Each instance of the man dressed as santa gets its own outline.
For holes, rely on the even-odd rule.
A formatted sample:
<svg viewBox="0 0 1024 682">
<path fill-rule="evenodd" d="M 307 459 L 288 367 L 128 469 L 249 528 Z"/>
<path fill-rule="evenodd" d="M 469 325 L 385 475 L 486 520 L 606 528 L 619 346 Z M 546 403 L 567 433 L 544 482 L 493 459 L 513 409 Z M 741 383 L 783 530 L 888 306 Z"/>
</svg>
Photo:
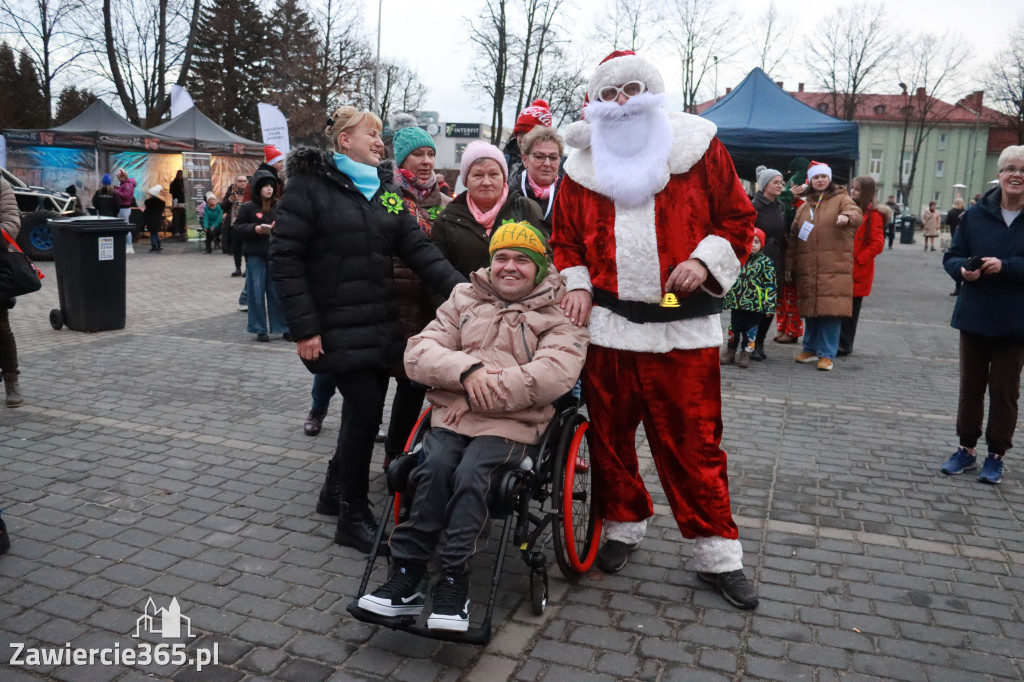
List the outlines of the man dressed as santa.
<svg viewBox="0 0 1024 682">
<path fill-rule="evenodd" d="M 604 521 L 605 540 L 597 556 L 598 565 L 607 572 L 620 571 L 642 539 L 654 508 L 639 471 L 635 442 L 636 429 L 642 421 L 659 476 L 682 536 L 697 539 L 689 567 L 738 608 L 753 609 L 758 602 L 755 586 L 744 576 L 738 531 L 731 514 L 726 455 L 719 447 L 722 431 L 718 349 L 724 339 L 719 317 L 721 299 L 736 279 L 752 243 L 755 213 L 713 124 L 696 116 L 664 111 L 664 82 L 652 64 L 628 50 L 607 56 L 589 79 L 584 119 L 569 128 L 565 140 L 573 149 L 565 165 L 566 176 L 556 202 L 552 243 L 555 263 L 569 285 L 561 306 L 576 324 L 589 325 L 592 340 L 582 379 L 591 422 L 588 435 L 594 465 L 595 499 Z"/>
</svg>

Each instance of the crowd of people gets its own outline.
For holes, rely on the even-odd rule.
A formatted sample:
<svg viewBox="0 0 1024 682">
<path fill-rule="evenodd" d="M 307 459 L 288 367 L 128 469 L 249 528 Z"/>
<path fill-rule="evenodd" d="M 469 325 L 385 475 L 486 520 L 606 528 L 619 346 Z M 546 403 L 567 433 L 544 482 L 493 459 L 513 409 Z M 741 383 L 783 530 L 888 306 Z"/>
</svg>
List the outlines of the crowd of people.
<svg viewBox="0 0 1024 682">
<path fill-rule="evenodd" d="M 856 177 L 844 187 L 827 163 L 797 158 L 786 171 L 758 167 L 754 197 L 750 199 L 713 124 L 696 116 L 665 111 L 665 83 L 654 65 L 630 51 L 616 51 L 601 62 L 588 80 L 585 117 L 559 134 L 543 99 L 521 112 L 506 150 L 475 140 L 462 153 L 459 178 L 466 189 L 455 196 L 434 168 L 436 145 L 418 126 L 398 129 L 388 151 L 378 116 L 346 106 L 332 113 L 326 131 L 334 149 L 296 148 L 285 158 L 273 149 L 251 178 L 239 176 L 222 199 L 209 193 L 202 221 L 208 254 L 219 237 L 236 247 L 234 276 L 246 277 L 239 306 L 247 312 L 247 331 L 264 343 L 275 333 L 294 343 L 312 381 L 312 406 L 303 426 L 309 436 L 320 434 L 332 395 L 342 393 L 341 426 L 316 504 L 317 513 L 337 517 L 334 542 L 368 553 L 377 527 L 368 489 L 374 441 L 383 438 L 386 466 L 401 450 L 426 401 L 434 410 L 408 519 L 389 538 L 395 568 L 388 581 L 359 598 L 359 607 L 385 616 L 419 613 L 425 603 L 426 563 L 437 551 L 441 561 L 428 628 L 465 631 L 472 555 L 488 522 L 488 483 L 496 470 L 534 453 L 556 398 L 580 385 L 588 412 L 595 501 L 605 531 L 596 562 L 605 573 L 621 572 L 644 538 L 654 508 L 640 472 L 634 436 L 641 423 L 679 533 L 695 542 L 689 568 L 738 608 L 756 608 L 758 591 L 743 571 L 743 551 L 731 510 L 726 455 L 721 448 L 721 365 L 745 368 L 768 357 L 765 342 L 774 320 L 776 344 L 803 344 L 793 360 L 828 371 L 853 350 L 862 300 L 871 294 L 874 266 L 896 217 L 893 202 L 880 203 L 871 176 Z M 986 391 L 991 395 L 981 482 L 998 484 L 1016 423 L 1024 345 L 1024 147 L 1010 147 L 999 157 L 999 184 L 966 212 L 961 204 L 946 217 L 954 238 L 942 261 L 958 288 L 952 323 L 960 332 L 961 374 L 957 427 L 959 448 L 940 470 L 950 476 L 976 467 Z M 9 408 L 20 404 L 16 353 L 5 306 L 0 305 L 0 357 Z M 136 184 L 120 169 L 117 189 L 106 175 L 92 202 L 102 215 L 124 215 Z M 923 216 L 926 251 L 933 248 L 939 224 L 934 202 Z M 150 188 L 145 214 L 163 217 L 162 187 Z M 397 383 L 387 434 L 379 432 L 390 379 Z M 17 234 L 3 184 L 3 230 Z M 731 314 L 725 343 L 719 318 L 723 309 Z"/>
</svg>

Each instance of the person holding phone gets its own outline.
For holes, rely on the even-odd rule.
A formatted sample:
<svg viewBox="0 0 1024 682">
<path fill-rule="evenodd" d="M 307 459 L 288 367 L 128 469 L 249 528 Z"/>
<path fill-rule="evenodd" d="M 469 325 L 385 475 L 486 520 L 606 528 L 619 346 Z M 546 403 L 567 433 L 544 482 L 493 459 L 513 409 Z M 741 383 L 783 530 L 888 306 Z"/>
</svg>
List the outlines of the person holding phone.
<svg viewBox="0 0 1024 682">
<path fill-rule="evenodd" d="M 948 250 L 943 256 L 943 264 L 947 272 L 960 287 L 950 325 L 960 331 L 960 384 L 956 428 L 960 446 L 940 469 L 947 476 L 977 468 L 976 446 L 982 435 L 985 395 L 989 394 L 989 415 L 985 433 L 987 455 L 977 478 L 982 483 L 998 484 L 1003 476 L 1005 454 L 1011 447 L 1017 421 L 1021 374 L 1024 365 L 1024 252 L 1024 146 L 1010 146 L 1003 150 L 998 161 L 998 185 L 964 213 Z"/>
<path fill-rule="evenodd" d="M 275 287 L 268 270 L 268 259 L 271 233 L 274 227 L 278 202 L 277 191 L 279 185 L 276 178 L 269 171 L 261 170 L 254 174 L 252 180 L 252 200 L 243 204 L 239 209 L 237 221 L 233 229 L 235 237 L 243 240 L 243 252 L 246 262 L 246 288 L 248 303 L 248 316 L 247 331 L 256 335 L 258 342 L 269 342 L 269 334 L 282 334 L 289 341 L 287 324 Z"/>
</svg>

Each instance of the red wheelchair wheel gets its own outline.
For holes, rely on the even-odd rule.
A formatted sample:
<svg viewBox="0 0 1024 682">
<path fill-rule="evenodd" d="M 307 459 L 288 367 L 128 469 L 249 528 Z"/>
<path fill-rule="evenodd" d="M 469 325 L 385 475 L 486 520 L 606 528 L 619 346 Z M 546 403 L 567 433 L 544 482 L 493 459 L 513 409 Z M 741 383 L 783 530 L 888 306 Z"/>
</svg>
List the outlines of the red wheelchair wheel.
<svg viewBox="0 0 1024 682">
<path fill-rule="evenodd" d="M 593 499 L 592 472 L 589 449 L 585 436 L 589 423 L 584 415 L 576 414 L 567 426 L 559 442 L 559 448 L 554 461 L 553 494 L 553 505 L 558 516 L 554 530 L 556 557 L 560 569 L 565 577 L 572 579 L 589 570 L 596 557 L 602 525 Z"/>
<path fill-rule="evenodd" d="M 427 407 L 421 414 L 414 426 L 405 444 L 404 453 L 412 453 L 418 443 L 422 441 L 426 432 L 430 425 L 430 415 L 433 407 Z M 402 497 L 401 493 L 396 493 L 394 497 L 393 507 L 394 521 L 396 525 L 400 522 L 400 514 L 402 507 Z"/>
</svg>

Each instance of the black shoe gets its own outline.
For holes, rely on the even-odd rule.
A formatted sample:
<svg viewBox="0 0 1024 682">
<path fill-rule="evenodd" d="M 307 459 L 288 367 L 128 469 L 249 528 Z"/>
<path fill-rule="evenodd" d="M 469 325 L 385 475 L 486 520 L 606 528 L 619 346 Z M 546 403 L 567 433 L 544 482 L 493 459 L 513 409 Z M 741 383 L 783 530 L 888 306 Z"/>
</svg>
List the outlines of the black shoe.
<svg viewBox="0 0 1024 682">
<path fill-rule="evenodd" d="M 326 411 L 319 412 L 315 410 L 311 410 L 308 415 L 304 423 L 304 433 L 308 436 L 316 436 L 321 432 L 323 421 L 326 415 Z"/>
<path fill-rule="evenodd" d="M 269 342 L 270 338 L 268 334 L 258 334 L 257 337 L 257 341 L 260 342 Z"/>
<path fill-rule="evenodd" d="M 371 513 L 368 501 L 364 499 L 357 501 L 340 503 L 334 542 L 339 545 L 352 547 L 365 554 L 370 552 L 376 531 L 376 523 Z M 382 543 L 382 550 L 386 547 Z"/>
<path fill-rule="evenodd" d="M 0 555 L 5 555 L 10 548 L 11 544 L 9 535 L 8 535 L 4 521 L 0 517 Z"/>
<path fill-rule="evenodd" d="M 638 544 L 627 544 L 617 540 L 608 540 L 600 548 L 596 557 L 596 561 L 599 568 L 606 573 L 616 573 L 623 569 L 628 563 L 629 554 L 637 549 Z"/>
<path fill-rule="evenodd" d="M 467 632 L 469 623 L 468 612 L 470 601 L 468 597 L 469 585 L 469 578 L 468 574 L 462 574 L 445 572 L 433 590 L 433 610 L 427 621 L 427 627 L 431 630 L 444 630 L 462 632 Z"/>
<path fill-rule="evenodd" d="M 208 248 L 205 251 L 206 254 L 212 254 L 212 249 Z"/>
<path fill-rule="evenodd" d="M 396 569 L 389 580 L 372 592 L 362 596 L 357 603 L 359 607 L 369 612 L 388 617 L 415 616 L 421 612 L 425 602 L 425 585 L 426 565 L 414 562 L 396 562 Z"/>
<path fill-rule="evenodd" d="M 751 359 L 757 361 L 761 361 L 766 360 L 767 356 L 764 349 L 764 342 L 762 341 L 760 342 L 755 342 L 754 350 L 750 354 Z"/>
<path fill-rule="evenodd" d="M 852 354 L 852 349 L 847 349 L 839 348 L 836 353 L 837 357 L 847 356 L 851 354 Z"/>
<path fill-rule="evenodd" d="M 282 335 L 282 339 L 287 342 L 292 342 L 294 338 L 290 335 L 291 334 L 287 332 Z"/>
<path fill-rule="evenodd" d="M 238 269 L 236 269 L 236 270 L 232 272 L 230 276 L 233 277 L 239 277 L 243 276 L 243 273 Z"/>
<path fill-rule="evenodd" d="M 316 513 L 330 516 L 339 516 L 340 506 L 341 484 L 339 469 L 336 462 L 333 458 L 329 463 L 327 473 L 323 484 L 319 493 L 316 509 Z"/>
<path fill-rule="evenodd" d="M 716 586 L 724 598 L 738 608 L 746 610 L 754 609 L 759 603 L 755 586 L 745 576 L 741 568 L 734 571 L 719 573 L 711 573 L 697 572 L 698 577 L 705 582 Z"/>
<path fill-rule="evenodd" d="M 953 291 L 955 292 L 950 292 L 949 296 L 958 296 L 959 291 Z"/>
</svg>

